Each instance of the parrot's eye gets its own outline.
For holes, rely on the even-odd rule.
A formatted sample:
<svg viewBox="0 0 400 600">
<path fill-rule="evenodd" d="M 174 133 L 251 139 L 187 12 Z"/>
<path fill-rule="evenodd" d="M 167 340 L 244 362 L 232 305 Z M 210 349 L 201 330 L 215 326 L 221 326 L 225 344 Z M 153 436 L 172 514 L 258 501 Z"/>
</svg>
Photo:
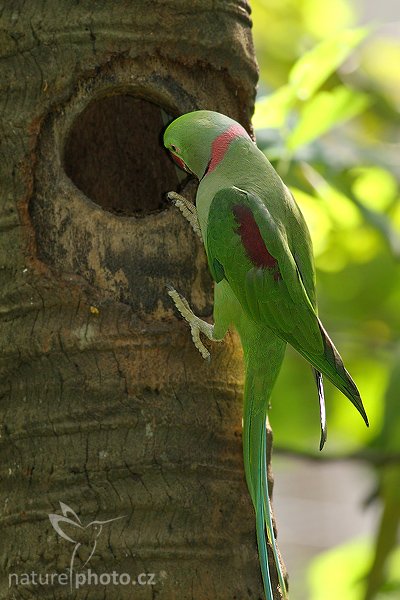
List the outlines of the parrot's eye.
<svg viewBox="0 0 400 600">
<path fill-rule="evenodd" d="M 180 150 L 173 144 L 172 143 L 170 147 L 172 151 L 178 153 L 176 152 L 180 152 Z"/>
</svg>

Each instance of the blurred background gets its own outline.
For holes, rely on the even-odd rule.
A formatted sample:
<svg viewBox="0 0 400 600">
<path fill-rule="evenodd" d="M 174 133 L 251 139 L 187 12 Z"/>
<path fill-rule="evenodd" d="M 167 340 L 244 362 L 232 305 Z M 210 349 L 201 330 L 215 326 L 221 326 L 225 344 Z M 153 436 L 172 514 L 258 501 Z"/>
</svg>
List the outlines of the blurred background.
<svg viewBox="0 0 400 600">
<path fill-rule="evenodd" d="M 370 420 L 369 430 L 348 400 L 326 382 L 328 441 L 323 452 L 319 452 L 319 421 L 317 397 L 310 369 L 299 355 L 289 349 L 272 400 L 270 418 L 274 433 L 274 503 L 279 528 L 278 541 L 290 575 L 290 600 L 345 600 L 400 599 L 400 550 L 398 542 L 400 511 L 400 123 L 400 0 L 252 0 L 255 45 L 260 69 L 260 83 L 254 123 L 258 143 L 293 192 L 309 224 L 314 245 L 320 315 L 359 388 Z"/>
</svg>

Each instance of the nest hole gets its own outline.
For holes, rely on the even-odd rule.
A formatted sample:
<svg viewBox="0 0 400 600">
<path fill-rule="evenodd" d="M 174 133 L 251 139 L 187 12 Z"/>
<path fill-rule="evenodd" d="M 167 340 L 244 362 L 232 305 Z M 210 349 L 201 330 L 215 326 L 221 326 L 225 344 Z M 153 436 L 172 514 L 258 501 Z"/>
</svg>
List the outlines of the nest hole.
<svg viewBox="0 0 400 600">
<path fill-rule="evenodd" d="M 176 169 L 162 145 L 162 134 L 165 127 L 161 108 L 152 102 L 125 94 L 121 94 L 95 100 L 76 118 L 68 134 L 64 149 L 64 168 L 67 175 L 82 192 L 105 211 L 124 216 L 141 216 L 164 209 L 168 205 L 165 196 L 166 192 L 178 189 L 179 183 Z"/>
</svg>

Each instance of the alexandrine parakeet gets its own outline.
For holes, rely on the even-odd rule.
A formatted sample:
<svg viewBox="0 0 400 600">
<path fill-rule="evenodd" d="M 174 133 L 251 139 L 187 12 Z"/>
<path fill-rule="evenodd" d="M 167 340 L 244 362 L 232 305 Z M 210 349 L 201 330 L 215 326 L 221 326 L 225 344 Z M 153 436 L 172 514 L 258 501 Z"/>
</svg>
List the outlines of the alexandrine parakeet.
<svg viewBox="0 0 400 600">
<path fill-rule="evenodd" d="M 368 425 L 367 417 L 357 388 L 317 315 L 314 268 L 310 235 L 303 216 L 292 195 L 263 153 L 257 147 L 243 127 L 233 120 L 219 113 L 201 110 L 182 115 L 168 126 L 164 135 L 164 143 L 178 166 L 199 178 L 196 206 L 174 192 L 168 194 L 203 240 L 211 273 L 215 283 L 213 326 L 194 315 L 185 299 L 173 287 L 168 290 L 178 309 L 190 325 L 194 342 L 205 359 L 210 354 L 201 341 L 200 332 L 212 340 L 221 340 L 231 325 L 237 329 L 243 346 L 246 374 L 243 414 L 243 449 L 246 480 L 256 514 L 256 529 L 260 563 L 266 598 L 272 600 L 273 594 L 268 564 L 267 538 L 273 551 L 282 596 L 286 597 L 287 592 L 274 536 L 266 472 L 266 422 L 270 395 L 282 362 L 287 341 L 312 365 L 317 385 L 321 420 L 321 449 L 326 439 L 325 412 L 322 373 L 353 403 Z"/>
</svg>

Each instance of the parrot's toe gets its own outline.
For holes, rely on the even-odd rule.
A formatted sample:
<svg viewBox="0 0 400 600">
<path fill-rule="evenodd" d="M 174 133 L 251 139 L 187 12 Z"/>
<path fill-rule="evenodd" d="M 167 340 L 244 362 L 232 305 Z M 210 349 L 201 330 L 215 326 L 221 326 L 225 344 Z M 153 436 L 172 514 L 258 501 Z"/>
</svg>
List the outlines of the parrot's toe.
<svg viewBox="0 0 400 600">
<path fill-rule="evenodd" d="M 196 234 L 202 241 L 202 236 L 198 219 L 197 212 L 195 205 L 189 200 L 176 192 L 171 191 L 167 193 L 167 197 L 182 214 L 189 223 Z"/>
<path fill-rule="evenodd" d="M 191 325 L 191 329 L 192 339 L 195 346 L 200 353 L 204 360 L 210 361 L 211 357 L 210 353 L 206 347 L 205 347 L 200 338 L 200 328 L 194 325 Z"/>
<path fill-rule="evenodd" d="M 168 295 L 171 297 L 178 311 L 190 326 L 192 338 L 194 344 L 204 359 L 209 361 L 211 357 L 209 350 L 204 345 L 201 340 L 200 335 L 201 332 L 210 339 L 213 339 L 213 326 L 200 319 L 193 313 L 187 300 L 182 296 L 169 284 L 167 284 Z"/>
</svg>

